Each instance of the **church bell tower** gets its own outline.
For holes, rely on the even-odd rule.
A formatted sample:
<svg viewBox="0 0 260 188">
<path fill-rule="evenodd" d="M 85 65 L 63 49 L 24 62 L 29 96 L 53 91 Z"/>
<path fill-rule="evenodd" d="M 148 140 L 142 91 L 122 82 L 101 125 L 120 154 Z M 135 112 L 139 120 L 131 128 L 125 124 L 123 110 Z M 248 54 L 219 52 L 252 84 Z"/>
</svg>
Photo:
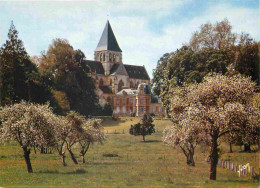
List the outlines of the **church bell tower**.
<svg viewBox="0 0 260 188">
<path fill-rule="evenodd" d="M 116 39 L 110 24 L 108 20 L 107 22 L 103 32 L 100 40 L 95 51 L 94 56 L 94 60 L 96 61 L 100 61 L 104 67 L 105 75 L 109 75 L 111 69 L 114 64 L 122 64 L 122 51 L 119 46 Z"/>
</svg>

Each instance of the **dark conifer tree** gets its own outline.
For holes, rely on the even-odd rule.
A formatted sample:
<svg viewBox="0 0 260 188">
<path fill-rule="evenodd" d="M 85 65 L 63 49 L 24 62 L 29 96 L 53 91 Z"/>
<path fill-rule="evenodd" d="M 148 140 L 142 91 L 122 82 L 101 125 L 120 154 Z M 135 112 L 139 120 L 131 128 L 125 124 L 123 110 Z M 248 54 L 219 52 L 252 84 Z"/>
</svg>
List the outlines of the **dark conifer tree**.
<svg viewBox="0 0 260 188">
<path fill-rule="evenodd" d="M 29 100 L 29 94 L 28 83 L 29 77 L 32 72 L 37 70 L 36 68 L 29 59 L 29 57 L 25 49 L 22 41 L 18 37 L 18 32 L 15 27 L 12 21 L 9 31 L 8 35 L 8 39 L 5 43 L 0 50 L 1 66 L 1 97 L 3 105 L 8 104 L 13 104 L 22 100 Z"/>
</svg>

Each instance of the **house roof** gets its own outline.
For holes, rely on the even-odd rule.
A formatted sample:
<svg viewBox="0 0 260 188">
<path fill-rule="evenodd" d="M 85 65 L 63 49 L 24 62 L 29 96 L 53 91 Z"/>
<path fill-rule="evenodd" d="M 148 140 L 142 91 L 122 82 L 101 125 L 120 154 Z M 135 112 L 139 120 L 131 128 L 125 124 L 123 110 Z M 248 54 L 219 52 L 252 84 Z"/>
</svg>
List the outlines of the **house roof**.
<svg viewBox="0 0 260 188">
<path fill-rule="evenodd" d="M 92 72 L 96 72 L 94 73 L 98 74 L 104 75 L 104 69 L 102 63 L 98 61 L 85 60 L 81 63 L 84 63 L 90 67 L 91 71 Z"/>
<path fill-rule="evenodd" d="M 99 87 L 102 91 L 104 93 L 108 94 L 112 94 L 112 91 L 109 86 L 99 86 Z"/>
<path fill-rule="evenodd" d="M 128 65 L 124 64 L 124 66 L 130 78 L 140 79 L 145 80 L 150 80 L 150 78 L 144 66 Z"/>
<path fill-rule="evenodd" d="M 122 51 L 119 46 L 116 39 L 110 24 L 108 20 L 107 22 L 103 32 L 99 42 L 95 51 L 101 51 L 106 50 L 122 52 Z"/>
<path fill-rule="evenodd" d="M 127 89 L 122 89 L 121 91 L 116 94 L 119 95 L 123 95 L 125 94 L 129 95 L 133 95 L 137 94 L 137 90 Z"/>
</svg>

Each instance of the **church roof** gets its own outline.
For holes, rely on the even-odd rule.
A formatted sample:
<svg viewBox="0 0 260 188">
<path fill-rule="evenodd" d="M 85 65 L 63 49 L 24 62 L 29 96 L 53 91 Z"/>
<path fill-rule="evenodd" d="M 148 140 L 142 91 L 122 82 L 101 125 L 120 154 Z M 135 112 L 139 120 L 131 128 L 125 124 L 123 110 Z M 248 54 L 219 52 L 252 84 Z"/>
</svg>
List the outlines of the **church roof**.
<svg viewBox="0 0 260 188">
<path fill-rule="evenodd" d="M 124 64 L 124 66 L 130 78 L 139 79 L 146 80 L 150 80 L 150 78 L 144 66 L 128 65 Z"/>
<path fill-rule="evenodd" d="M 108 20 L 107 22 L 102 35 L 97 47 L 95 51 L 99 51 L 108 50 L 122 52 L 122 51 L 119 46 L 116 39 L 110 24 Z"/>
<path fill-rule="evenodd" d="M 110 72 L 111 75 L 114 75 L 116 72 L 120 64 L 114 64 L 111 69 Z"/>
<path fill-rule="evenodd" d="M 110 75 L 127 75 L 126 69 L 125 68 L 123 64 L 114 64 L 110 71 Z"/>
<path fill-rule="evenodd" d="M 99 86 L 99 87 L 103 92 L 104 93 L 108 94 L 112 94 L 112 91 L 109 86 Z"/>
<path fill-rule="evenodd" d="M 83 63 L 84 63 L 90 67 L 91 71 L 92 72 L 96 72 L 94 73 L 99 74 L 104 75 L 104 69 L 102 63 L 98 61 L 84 60 Z"/>
</svg>

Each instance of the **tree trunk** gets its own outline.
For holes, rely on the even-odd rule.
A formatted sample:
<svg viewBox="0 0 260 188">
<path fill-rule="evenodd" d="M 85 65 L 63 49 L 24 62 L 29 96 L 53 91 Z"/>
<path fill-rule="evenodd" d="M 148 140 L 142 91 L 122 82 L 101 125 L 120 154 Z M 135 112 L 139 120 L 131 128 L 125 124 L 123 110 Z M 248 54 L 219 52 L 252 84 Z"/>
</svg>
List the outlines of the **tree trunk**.
<svg viewBox="0 0 260 188">
<path fill-rule="evenodd" d="M 195 162 L 193 156 L 194 156 L 194 152 L 190 151 L 189 152 L 189 158 L 190 164 L 189 165 L 191 166 L 195 166 Z"/>
<path fill-rule="evenodd" d="M 229 145 L 230 143 L 230 153 L 234 152 L 232 150 L 232 143 L 230 141 Z"/>
<path fill-rule="evenodd" d="M 143 135 L 143 140 L 145 143 L 145 135 Z"/>
<path fill-rule="evenodd" d="M 85 163 L 85 158 L 83 154 L 82 157 L 82 163 Z"/>
<path fill-rule="evenodd" d="M 251 149 L 250 144 L 244 144 L 244 152 L 251 152 Z"/>
<path fill-rule="evenodd" d="M 26 149 L 28 148 L 25 146 L 23 148 L 25 161 L 27 166 L 27 169 L 28 173 L 32 173 L 33 171 L 30 160 L 30 155 L 29 157 L 30 153 L 30 149 Z"/>
<path fill-rule="evenodd" d="M 70 154 L 71 158 L 75 164 L 79 164 L 78 163 L 72 151 L 68 149 L 68 150 Z"/>
<path fill-rule="evenodd" d="M 63 154 L 60 154 L 62 161 L 63 166 L 67 166 L 67 164 L 65 162 L 65 152 L 61 153 Z"/>
<path fill-rule="evenodd" d="M 211 165 L 210 163 L 210 174 L 209 179 L 212 180 L 216 180 L 217 167 L 218 159 L 218 152 L 217 137 L 218 139 L 217 135 L 213 135 L 212 138 L 211 148 L 210 161 Z"/>
</svg>

